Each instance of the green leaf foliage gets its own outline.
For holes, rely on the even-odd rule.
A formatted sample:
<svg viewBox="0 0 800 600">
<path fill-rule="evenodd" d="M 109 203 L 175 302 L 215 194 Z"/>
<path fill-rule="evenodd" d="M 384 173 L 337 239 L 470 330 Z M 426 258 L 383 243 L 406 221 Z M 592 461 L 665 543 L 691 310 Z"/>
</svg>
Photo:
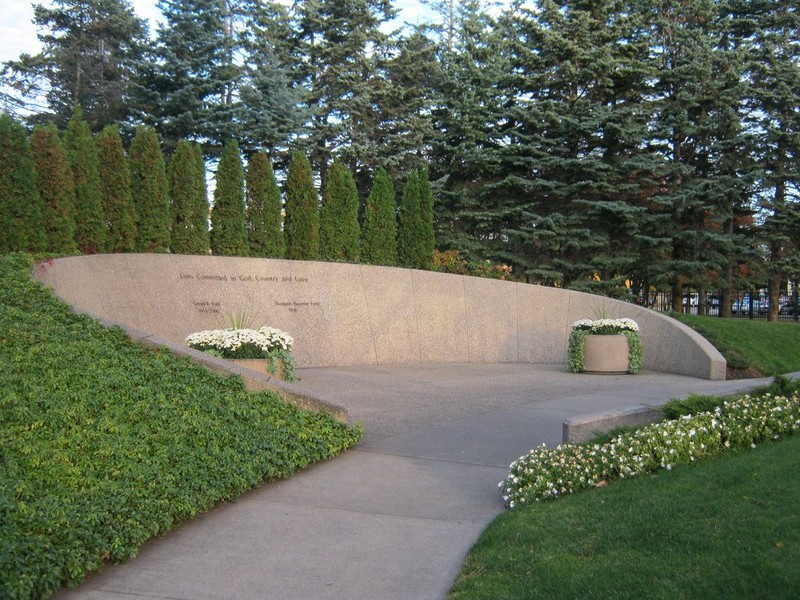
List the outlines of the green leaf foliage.
<svg viewBox="0 0 800 600">
<path fill-rule="evenodd" d="M 168 169 L 169 195 L 171 206 L 171 252 L 178 254 L 193 254 L 204 255 L 209 253 L 210 246 L 208 227 L 208 203 L 206 194 L 204 165 L 202 159 L 202 151 L 188 140 L 181 140 L 170 160 Z M 201 160 L 197 159 L 200 151 Z"/>
<path fill-rule="evenodd" d="M 320 215 L 320 256 L 323 260 L 353 262 L 358 261 L 360 230 L 358 219 L 359 200 L 357 188 L 351 171 L 342 163 L 336 160 L 328 170 Z"/>
<path fill-rule="evenodd" d="M 313 182 L 310 161 L 301 151 L 295 151 L 292 156 L 286 183 L 285 233 L 286 239 L 286 258 L 297 260 L 316 260 L 319 255 L 319 213 L 317 195 Z"/>
<path fill-rule="evenodd" d="M 211 249 L 214 255 L 229 256 L 248 256 L 248 249 L 245 222 L 244 175 L 238 143 L 231 140 L 224 147 L 219 164 L 216 179 L 216 187 L 214 191 L 214 203 L 211 214 Z"/>
<path fill-rule="evenodd" d="M 109 124 L 96 138 L 96 142 L 98 154 L 103 205 L 107 228 L 107 251 L 112 253 L 131 252 L 135 249 L 136 233 L 136 218 L 131 191 L 131 178 L 130 169 L 120 136 L 118 126 Z"/>
<path fill-rule="evenodd" d="M 371 191 L 367 199 L 364 216 L 364 226 L 362 230 L 361 249 L 361 261 L 368 264 L 392 266 L 397 264 L 397 206 L 394 187 L 393 183 L 384 169 L 380 169 L 375 177 Z"/>
<path fill-rule="evenodd" d="M 273 392 L 248 393 L 239 377 L 222 377 L 165 351 L 152 351 L 132 342 L 120 328 L 107 329 L 87 317 L 78 315 L 30 276 L 34 262 L 26 255 L 10 254 L 0 260 L 0 339 L 0 441 L 0 598 L 30 599 L 48 597 L 64 584 L 75 584 L 107 562 L 118 562 L 134 556 L 145 540 L 162 535 L 179 523 L 270 480 L 285 477 L 313 462 L 329 458 L 357 442 L 362 432 L 334 420 L 329 414 L 303 411 L 284 402 Z"/>
<path fill-rule="evenodd" d="M 14 251 L 43 250 L 46 245 L 41 199 L 37 190 L 35 179 L 35 168 L 25 129 L 8 115 L 4 114 L 0 116 L 0 254 Z"/>
<path fill-rule="evenodd" d="M 141 126 L 136 129 L 130 148 L 129 155 L 131 174 L 131 191 L 136 213 L 137 225 L 136 248 L 137 252 L 168 252 L 170 242 L 169 235 L 170 211 L 165 163 L 156 132 L 152 128 Z"/>
<path fill-rule="evenodd" d="M 246 220 L 247 237 L 251 256 L 260 257 L 283 258 L 285 251 L 285 243 L 282 225 L 282 200 L 270 160 L 264 152 L 258 152 L 249 158 L 246 179 L 246 193 L 247 197 Z"/>
<path fill-rule="evenodd" d="M 106 230 L 100 179 L 99 161 L 95 142 L 88 125 L 83 118 L 81 107 L 76 106 L 65 132 L 63 141 L 72 170 L 76 196 L 75 211 L 76 233 L 76 241 L 82 253 L 89 254 L 104 252 L 106 248 Z"/>
<path fill-rule="evenodd" d="M 76 231 L 75 214 L 75 188 L 71 168 L 55 125 L 36 127 L 31 134 L 30 141 L 31 150 L 35 165 L 37 188 L 43 203 L 44 213 L 44 223 L 47 239 L 46 251 L 58 254 L 78 254 L 78 249 L 75 239 Z"/>
</svg>

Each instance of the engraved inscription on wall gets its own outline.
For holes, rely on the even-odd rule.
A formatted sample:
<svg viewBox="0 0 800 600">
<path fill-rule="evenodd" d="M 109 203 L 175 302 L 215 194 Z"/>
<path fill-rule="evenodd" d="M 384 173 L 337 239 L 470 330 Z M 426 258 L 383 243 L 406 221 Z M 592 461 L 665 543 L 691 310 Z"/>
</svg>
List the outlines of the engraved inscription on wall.
<svg viewBox="0 0 800 600">
<path fill-rule="evenodd" d="M 280 295 L 280 299 L 274 301 L 275 307 L 293 313 L 308 309 L 318 309 L 322 307 L 322 303 L 318 300 L 308 297 L 304 289 L 309 282 L 309 278 L 304 276 L 288 275 L 221 273 L 180 273 L 179 279 L 183 281 L 213 282 L 226 283 L 230 285 L 239 285 L 244 283 L 269 285 L 273 287 L 272 291 Z M 196 311 L 203 314 L 219 314 L 221 310 L 220 302 L 204 298 L 198 298 L 193 301 L 193 306 Z"/>
</svg>

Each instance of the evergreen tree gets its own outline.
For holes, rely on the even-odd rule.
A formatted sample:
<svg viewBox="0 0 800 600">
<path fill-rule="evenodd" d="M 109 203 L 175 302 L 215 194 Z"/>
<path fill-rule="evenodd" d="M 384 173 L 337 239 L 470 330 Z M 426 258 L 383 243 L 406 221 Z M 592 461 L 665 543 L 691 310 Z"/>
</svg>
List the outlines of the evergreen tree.
<svg viewBox="0 0 800 600">
<path fill-rule="evenodd" d="M 281 218 L 282 206 L 281 196 L 269 158 L 264 152 L 258 152 L 249 159 L 246 177 L 246 194 L 247 198 L 246 221 L 247 237 L 251 256 L 277 258 L 283 258 L 285 251 L 285 244 Z"/>
<path fill-rule="evenodd" d="M 136 16 L 129 3 L 123 0 L 58 0 L 48 5 L 34 4 L 34 23 L 42 32 L 37 36 L 43 47 L 42 51 L 34 56 L 23 54 L 19 59 L 8 64 L 17 88 L 27 89 L 28 102 L 40 93 L 45 94 L 49 108 L 48 112 L 36 111 L 31 120 L 42 123 L 52 120 L 62 128 L 68 124 L 74 105 L 81 104 L 91 131 L 100 131 L 105 125 L 124 120 L 129 113 L 131 88 L 135 73 L 140 66 L 148 39 L 146 22 Z"/>
<path fill-rule="evenodd" d="M 256 2 L 248 5 L 248 9 L 243 16 L 242 39 L 244 54 L 241 84 L 238 96 L 239 100 L 233 108 L 237 124 L 235 135 L 246 155 L 260 149 L 265 151 L 269 157 L 274 157 L 277 149 L 285 146 L 291 135 L 300 131 L 307 116 L 307 110 L 302 107 L 302 88 L 292 85 L 290 69 L 295 58 L 291 57 L 291 41 L 294 36 L 287 7 L 277 2 Z"/>
<path fill-rule="evenodd" d="M 107 228 L 107 251 L 112 253 L 133 252 L 136 244 L 136 218 L 131 191 L 131 178 L 129 166 L 117 125 L 108 125 L 96 138 L 103 205 Z"/>
<path fill-rule="evenodd" d="M 320 256 L 322 260 L 354 262 L 358 261 L 360 230 L 358 220 L 359 198 L 353 176 L 349 169 L 336 159 L 330 168 L 324 190 L 320 215 Z"/>
<path fill-rule="evenodd" d="M 428 269 L 432 263 L 433 256 L 427 254 L 427 231 L 423 196 L 423 188 L 420 178 L 420 170 L 414 170 L 408 177 L 402 195 L 402 200 L 399 210 L 398 242 L 397 251 L 399 266 L 418 269 Z"/>
<path fill-rule="evenodd" d="M 129 152 L 131 179 L 131 190 L 136 216 L 136 250 L 141 253 L 168 252 L 170 241 L 170 208 L 164 158 L 156 132 L 150 127 L 140 126 L 136 128 Z"/>
<path fill-rule="evenodd" d="M 36 185 L 34 163 L 24 127 L 4 113 L 0 118 L 0 255 L 10 252 L 19 251 L 37 252 L 45 249 L 47 242 L 44 226 L 42 204 Z"/>
<path fill-rule="evenodd" d="M 376 174 L 371 191 L 367 199 L 364 215 L 364 226 L 362 230 L 361 250 L 360 254 L 362 262 L 367 264 L 393 266 L 397 264 L 397 205 L 394 186 L 386 171 L 382 169 Z"/>
<path fill-rule="evenodd" d="M 295 3 L 298 48 L 296 52 L 303 57 L 295 74 L 298 81 L 306 90 L 304 102 L 312 112 L 307 145 L 311 161 L 325 182 L 325 170 L 331 162 L 332 155 L 337 154 L 354 172 L 373 165 L 374 157 L 380 153 L 383 135 L 381 124 L 387 89 L 383 60 L 390 52 L 390 42 L 381 27 L 396 15 L 389 0 L 331 0 L 324 2 Z"/>
<path fill-rule="evenodd" d="M 210 245 L 208 227 L 208 202 L 206 196 L 205 173 L 201 166 L 202 162 L 198 160 L 198 147 L 187 140 L 181 140 L 169 162 L 168 169 L 169 195 L 171 206 L 171 252 L 178 254 L 188 254 L 205 255 L 209 253 Z"/>
<path fill-rule="evenodd" d="M 421 243 L 424 259 L 423 268 L 430 269 L 432 265 L 435 247 L 434 218 L 434 199 L 433 194 L 429 180 L 429 171 L 427 165 L 418 169 L 419 192 L 421 236 Z"/>
<path fill-rule="evenodd" d="M 81 106 L 76 106 L 64 135 L 63 141 L 72 170 L 76 194 L 75 212 L 76 232 L 75 238 L 80 251 L 85 254 L 104 252 L 106 247 L 106 220 L 103 210 L 103 199 L 100 178 L 99 163 L 96 145 L 88 125 L 82 116 Z"/>
<path fill-rule="evenodd" d="M 248 256 L 247 236 L 245 225 L 244 177 L 241 159 L 237 142 L 229 141 L 224 147 L 219 164 L 216 179 L 216 187 L 214 191 L 214 202 L 211 213 L 211 249 L 214 255 L 229 256 Z"/>
<path fill-rule="evenodd" d="M 737 34 L 747 51 L 751 109 L 748 115 L 747 129 L 752 133 L 750 153 L 758 167 L 755 171 L 757 207 L 764 221 L 759 233 L 759 241 L 766 249 L 766 271 L 769 295 L 769 320 L 777 320 L 780 294 L 785 282 L 792 278 L 796 280 L 800 271 L 800 174 L 800 55 L 800 17 L 795 3 L 784 0 L 771 0 L 758 3 L 736 3 L 733 9 L 738 9 Z"/>
<path fill-rule="evenodd" d="M 300 151 L 294 151 L 292 157 L 286 181 L 286 200 L 284 225 L 286 244 L 286 258 L 294 260 L 316 260 L 319 255 L 319 211 L 317 194 L 314 188 L 310 160 Z"/>
<path fill-rule="evenodd" d="M 42 200 L 44 209 L 44 223 L 47 239 L 46 251 L 58 254 L 78 254 L 78 248 L 75 240 L 76 228 L 74 212 L 75 198 L 75 189 L 71 168 L 55 125 L 37 126 L 31 134 L 30 141 L 31 150 L 35 165 L 37 189 Z"/>
</svg>

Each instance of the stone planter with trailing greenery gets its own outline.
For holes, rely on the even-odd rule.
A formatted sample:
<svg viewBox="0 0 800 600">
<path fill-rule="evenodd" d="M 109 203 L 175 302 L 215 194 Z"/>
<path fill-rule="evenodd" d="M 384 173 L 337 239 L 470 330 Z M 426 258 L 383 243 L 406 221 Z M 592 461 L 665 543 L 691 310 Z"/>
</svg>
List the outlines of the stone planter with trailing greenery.
<svg viewBox="0 0 800 600">
<path fill-rule="evenodd" d="M 188 336 L 185 341 L 189 347 L 222 358 L 234 360 L 249 368 L 261 369 L 275 376 L 288 381 L 295 381 L 295 362 L 292 352 L 294 342 L 293 338 L 281 330 L 265 326 L 258 329 L 240 328 L 201 331 Z"/>
<path fill-rule="evenodd" d="M 579 320 L 572 325 L 572 331 L 569 339 L 567 363 L 569 370 L 574 373 L 582 372 L 611 374 L 618 373 L 636 373 L 641 370 L 642 360 L 642 348 L 638 324 L 629 318 L 615 319 Z"/>
</svg>

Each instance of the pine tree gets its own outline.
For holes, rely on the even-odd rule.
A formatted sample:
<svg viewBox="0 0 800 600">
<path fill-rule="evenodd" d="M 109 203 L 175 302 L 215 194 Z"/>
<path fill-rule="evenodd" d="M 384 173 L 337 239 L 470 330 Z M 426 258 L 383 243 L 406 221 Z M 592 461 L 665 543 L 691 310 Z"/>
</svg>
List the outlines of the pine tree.
<svg viewBox="0 0 800 600">
<path fill-rule="evenodd" d="M 388 0 L 329 0 L 325 2 L 309 2 L 295 3 L 298 47 L 295 51 L 304 58 L 296 72 L 297 81 L 306 91 L 304 102 L 312 111 L 307 145 L 310 158 L 322 181 L 326 180 L 326 169 L 334 152 L 355 172 L 374 165 L 374 158 L 382 152 L 383 131 L 381 125 L 387 85 L 383 63 L 384 57 L 391 53 L 391 43 L 381 27 L 393 18 L 396 12 Z"/>
<path fill-rule="evenodd" d="M 301 151 L 295 151 L 292 156 L 286 183 L 286 194 L 285 221 L 284 225 L 286 240 L 286 258 L 294 260 L 316 260 L 319 255 L 319 212 L 317 194 L 314 188 L 310 161 Z"/>
<path fill-rule="evenodd" d="M 198 147 L 187 140 L 181 140 L 169 162 L 168 169 L 169 195 L 171 206 L 171 252 L 178 254 L 189 254 L 204 255 L 209 253 L 210 245 L 208 227 L 208 205 L 205 184 L 205 173 L 198 158 Z"/>
<path fill-rule="evenodd" d="M 360 230 L 358 220 L 359 197 L 352 173 L 338 160 L 333 163 L 328 172 L 324 190 L 320 215 L 320 258 L 324 260 L 354 262 L 358 261 Z"/>
<path fill-rule="evenodd" d="M 136 239 L 136 218 L 131 191 L 131 183 L 130 166 L 127 159 L 117 125 L 108 125 L 96 138 L 103 205 L 107 228 L 107 251 L 113 253 L 134 252 Z"/>
<path fill-rule="evenodd" d="M 75 198 L 75 188 L 71 168 L 55 125 L 51 124 L 47 126 L 39 126 L 34 129 L 30 138 L 31 150 L 35 165 L 37 188 L 44 207 L 44 223 L 47 239 L 46 251 L 58 254 L 75 254 L 79 252 L 75 240 L 76 228 L 74 212 Z"/>
<path fill-rule="evenodd" d="M 219 164 L 216 179 L 216 187 L 214 191 L 214 202 L 211 213 L 211 249 L 214 255 L 229 256 L 248 256 L 247 236 L 245 226 L 244 175 L 238 143 L 230 140 L 224 147 Z"/>
<path fill-rule="evenodd" d="M 103 210 L 103 204 L 99 166 L 96 144 L 87 124 L 82 115 L 82 108 L 76 105 L 64 135 L 63 141 L 72 170 L 76 194 L 75 212 L 76 232 L 76 241 L 81 252 L 85 254 L 104 252 L 106 247 L 106 220 Z"/>
<path fill-rule="evenodd" d="M 170 208 L 164 158 L 156 132 L 150 127 L 140 126 L 136 128 L 129 152 L 131 179 L 131 192 L 134 204 L 136 217 L 136 251 L 145 253 L 160 252 L 169 252 L 169 242 Z"/>
<path fill-rule="evenodd" d="M 282 207 L 281 196 L 269 158 L 264 152 L 258 152 L 249 159 L 246 177 L 246 194 L 247 198 L 246 221 L 246 227 L 249 246 L 251 256 L 277 258 L 283 258 L 285 251 L 285 244 L 281 217 Z"/>
<path fill-rule="evenodd" d="M 59 0 L 34 5 L 34 24 L 42 31 L 37 36 L 42 45 L 42 51 L 35 56 L 25 55 L 7 65 L 20 89 L 32 87 L 23 102 L 38 97 L 37 91 L 46 97 L 49 111 L 38 110 L 31 120 L 41 124 L 52 121 L 62 129 L 68 124 L 74 105 L 81 104 L 90 129 L 95 132 L 100 131 L 105 125 L 124 120 L 130 111 L 130 94 L 134 75 L 140 66 L 148 39 L 146 22 L 136 16 L 129 3 L 123 0 Z"/>
<path fill-rule="evenodd" d="M 36 187 L 34 163 L 24 127 L 4 113 L 0 118 L 0 255 L 10 252 L 19 251 L 37 252 L 45 249 L 47 242 L 44 226 L 42 202 Z"/>
<path fill-rule="evenodd" d="M 397 264 L 397 205 L 394 186 L 386 171 L 382 169 L 376 174 L 371 191 L 367 199 L 364 216 L 364 226 L 362 230 L 361 251 L 361 261 L 367 264 L 393 266 Z"/>
<path fill-rule="evenodd" d="M 423 191 L 419 170 L 414 170 L 408 177 L 403 191 L 401 204 L 399 210 L 398 244 L 397 251 L 399 266 L 418 269 L 425 269 L 431 265 L 433 257 L 426 254 L 427 244 L 427 237 L 422 195 Z"/>
</svg>

